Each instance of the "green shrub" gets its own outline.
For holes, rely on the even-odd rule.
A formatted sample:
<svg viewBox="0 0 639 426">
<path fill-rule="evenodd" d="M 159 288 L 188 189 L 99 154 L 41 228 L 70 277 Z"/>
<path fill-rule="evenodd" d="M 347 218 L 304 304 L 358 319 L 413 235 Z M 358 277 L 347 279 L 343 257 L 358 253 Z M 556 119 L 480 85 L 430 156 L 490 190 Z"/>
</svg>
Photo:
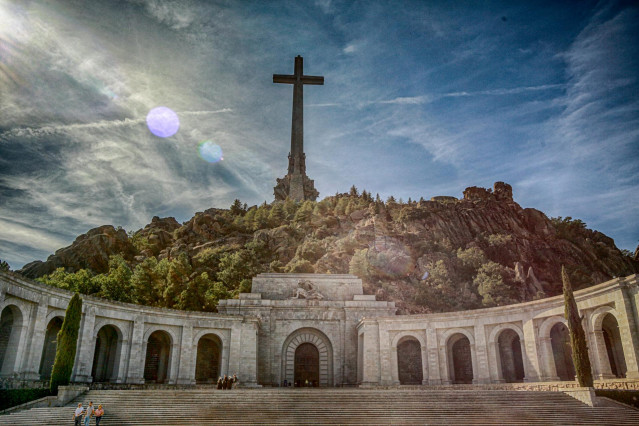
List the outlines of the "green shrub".
<svg viewBox="0 0 639 426">
<path fill-rule="evenodd" d="M 0 390 L 0 410 L 2 410 L 20 405 L 30 401 L 36 400 L 48 396 L 52 395 L 50 389 L 44 388 L 40 388 L 36 389 L 16 389 Z"/>
<path fill-rule="evenodd" d="M 67 308 L 61 330 L 57 336 L 57 346 L 55 359 L 51 376 L 50 387 L 51 393 L 56 394 L 59 386 L 69 384 L 74 364 L 77 346 L 78 335 L 81 317 L 82 300 L 77 292 L 71 299 Z"/>
</svg>

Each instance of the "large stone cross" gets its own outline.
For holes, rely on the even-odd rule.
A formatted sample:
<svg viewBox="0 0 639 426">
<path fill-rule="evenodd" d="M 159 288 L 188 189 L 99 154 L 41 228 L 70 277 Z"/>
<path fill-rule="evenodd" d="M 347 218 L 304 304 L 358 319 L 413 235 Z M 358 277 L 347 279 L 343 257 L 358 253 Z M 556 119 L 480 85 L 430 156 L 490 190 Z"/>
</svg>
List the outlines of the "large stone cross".
<svg viewBox="0 0 639 426">
<path fill-rule="evenodd" d="M 288 175 L 305 174 L 305 166 L 303 144 L 303 84 L 318 85 L 324 85 L 324 76 L 309 76 L 303 75 L 303 58 L 298 55 L 295 59 L 294 75 L 287 75 L 273 74 L 273 83 L 294 84 L 292 117 L 291 146 Z"/>
</svg>

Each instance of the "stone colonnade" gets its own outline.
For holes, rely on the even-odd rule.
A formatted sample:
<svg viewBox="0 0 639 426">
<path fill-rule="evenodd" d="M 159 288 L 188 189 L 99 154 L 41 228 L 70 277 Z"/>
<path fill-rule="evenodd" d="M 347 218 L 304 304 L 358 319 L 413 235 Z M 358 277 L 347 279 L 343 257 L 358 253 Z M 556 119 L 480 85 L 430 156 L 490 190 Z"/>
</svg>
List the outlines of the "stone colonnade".
<svg viewBox="0 0 639 426">
<path fill-rule="evenodd" d="M 383 317 L 364 319 L 358 325 L 359 356 L 358 361 L 358 385 L 389 385 L 402 384 L 401 376 L 408 377 L 410 368 L 421 377 L 423 385 L 443 385 L 459 383 L 485 384 L 522 381 L 527 382 L 574 380 L 574 369 L 570 355 L 571 351 L 563 314 L 563 295 L 536 301 L 494 308 L 437 314 Z M 610 379 L 614 378 L 639 379 L 639 319 L 637 315 L 639 303 L 639 275 L 619 278 L 576 292 L 576 298 L 586 333 L 593 372 L 596 379 Z M 402 362 L 400 343 L 412 339 L 421 350 L 411 360 Z"/>
<path fill-rule="evenodd" d="M 196 383 L 196 369 L 203 366 L 208 370 L 198 372 L 199 379 L 212 382 L 218 378 L 212 375 L 238 374 L 242 382 L 249 385 L 257 383 L 257 334 L 259 327 L 259 319 L 199 312 L 188 312 L 120 303 L 83 295 L 82 315 L 75 362 L 71 380 L 75 382 L 158 383 L 191 385 Z M 46 380 L 50 374 L 55 354 L 55 339 L 72 293 L 35 282 L 10 273 L 0 273 L 0 310 L 2 317 L 0 327 L 0 379 L 22 381 Z M 198 348 L 207 348 L 204 355 Z"/>
</svg>

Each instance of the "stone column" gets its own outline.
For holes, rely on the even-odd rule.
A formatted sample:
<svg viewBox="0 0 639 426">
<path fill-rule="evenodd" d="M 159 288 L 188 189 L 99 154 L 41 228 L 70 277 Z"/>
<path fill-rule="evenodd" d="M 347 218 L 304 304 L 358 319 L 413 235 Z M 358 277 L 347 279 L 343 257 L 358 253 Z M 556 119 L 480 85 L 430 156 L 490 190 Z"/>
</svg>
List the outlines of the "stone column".
<svg viewBox="0 0 639 426">
<path fill-rule="evenodd" d="M 361 328 L 363 335 L 363 353 L 361 357 L 363 363 L 362 370 L 362 379 L 360 385 L 362 386 L 373 385 L 380 385 L 380 379 L 379 329 L 378 324 L 366 322 Z"/>
<path fill-rule="evenodd" d="M 77 344 L 76 355 L 72 377 L 72 381 L 77 382 L 85 382 L 89 383 L 92 381 L 91 372 L 94 351 L 95 349 L 95 337 L 93 334 L 95 323 L 95 307 L 90 305 L 86 304 L 85 312 L 82 320 Z"/>
<path fill-rule="evenodd" d="M 540 367 L 540 363 L 537 343 L 538 339 L 538 334 L 531 314 L 527 319 L 523 321 L 523 329 L 524 341 L 522 343 L 523 348 L 522 353 L 525 377 L 524 382 L 534 382 L 539 381 L 542 374 Z"/>
<path fill-rule="evenodd" d="M 427 345 L 420 345 L 420 349 L 422 366 L 422 372 L 423 376 L 422 385 L 428 385 L 428 369 L 429 371 L 428 364 L 428 350 Z"/>
<path fill-rule="evenodd" d="M 428 385 L 438 385 L 442 383 L 440 372 L 439 354 L 438 341 L 435 329 L 429 327 L 426 331 L 427 339 L 426 337 L 428 368 Z"/>
<path fill-rule="evenodd" d="M 498 341 L 488 342 L 488 358 L 490 365 L 490 371 L 491 381 L 495 383 L 502 383 L 505 381 L 503 377 L 503 373 L 501 363 L 501 354 L 500 354 Z"/>
<path fill-rule="evenodd" d="M 474 327 L 475 341 L 475 351 L 472 350 L 473 346 L 471 344 L 471 353 L 474 351 L 475 355 L 473 358 L 473 365 L 474 377 L 473 382 L 476 382 L 480 384 L 485 384 L 490 383 L 490 375 L 487 352 L 488 352 L 487 347 L 484 324 L 479 324 Z"/>
<path fill-rule="evenodd" d="M 604 339 L 602 330 L 590 331 L 590 337 L 589 341 L 593 342 L 590 353 L 595 354 L 591 358 L 592 364 L 595 370 L 594 372 L 596 377 L 601 380 L 615 378 L 612 372 Z"/>
<path fill-rule="evenodd" d="M 391 343 L 388 331 L 385 324 L 381 322 L 378 329 L 379 362 L 380 368 L 380 384 L 384 385 L 399 384 L 399 380 L 395 379 L 397 376 L 397 348 L 391 348 Z"/>
<path fill-rule="evenodd" d="M 192 363 L 193 355 L 197 355 L 197 345 L 194 345 L 193 340 L 193 328 L 192 324 L 187 324 L 182 327 L 181 340 L 179 356 L 179 368 L 177 378 L 177 384 L 195 384 L 195 367 Z"/>
<path fill-rule="evenodd" d="M 176 384 L 178 380 L 178 376 L 180 367 L 181 349 L 181 345 L 179 341 L 174 341 L 171 346 L 170 355 L 170 359 L 169 361 L 170 365 L 168 373 L 167 384 Z"/>
<path fill-rule="evenodd" d="M 137 316 L 134 320 L 131 333 L 130 345 L 129 366 L 126 377 L 126 382 L 133 384 L 144 384 L 144 357 L 146 350 L 146 343 L 144 340 L 144 321 L 142 316 Z"/>
<path fill-rule="evenodd" d="M 225 373 L 231 375 L 239 373 L 240 368 L 241 352 L 242 348 L 241 343 L 241 332 L 242 334 L 241 324 L 237 323 L 234 323 L 231 329 L 230 344 L 229 352 L 228 373 Z"/>
<path fill-rule="evenodd" d="M 126 380 L 126 372 L 128 365 L 128 354 L 130 350 L 130 339 L 126 338 L 125 339 L 124 335 L 119 345 L 119 354 L 117 360 L 117 375 L 115 378 L 115 383 L 124 383 Z"/>
<path fill-rule="evenodd" d="M 237 372 L 239 381 L 241 386 L 253 387 L 257 386 L 257 362 L 258 340 L 258 325 L 254 322 L 242 323 L 241 334 L 241 363 L 240 368 Z"/>
<path fill-rule="evenodd" d="M 540 346 L 543 369 L 542 376 L 542 381 L 559 381 L 559 377 L 557 375 L 556 368 L 554 360 L 554 356 L 550 337 L 539 337 Z"/>
<path fill-rule="evenodd" d="M 44 343 L 47 325 L 46 320 L 48 308 L 48 297 L 42 296 L 35 310 L 34 321 L 31 337 L 31 341 L 30 348 L 24 369 L 23 376 L 25 380 L 30 380 L 35 381 L 40 380 L 39 369 Z"/>
<path fill-rule="evenodd" d="M 620 285 L 620 291 L 617 295 L 616 305 L 619 318 L 617 318 L 622 345 L 627 369 L 626 378 L 631 379 L 639 379 L 639 337 L 637 334 L 637 325 L 634 320 L 634 310 L 631 297 L 629 294 L 629 289 L 627 284 L 623 282 Z"/>
</svg>

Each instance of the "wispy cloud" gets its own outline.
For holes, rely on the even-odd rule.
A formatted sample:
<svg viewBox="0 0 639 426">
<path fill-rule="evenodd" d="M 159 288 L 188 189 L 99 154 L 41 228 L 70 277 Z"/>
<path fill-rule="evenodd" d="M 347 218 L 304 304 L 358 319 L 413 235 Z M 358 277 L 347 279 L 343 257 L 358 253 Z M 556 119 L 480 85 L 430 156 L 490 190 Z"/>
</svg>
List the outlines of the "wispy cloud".
<svg viewBox="0 0 639 426">
<path fill-rule="evenodd" d="M 34 128 L 24 127 L 13 129 L 0 133 L 0 140 L 15 137 L 31 137 L 49 135 L 77 130 L 87 130 L 91 129 L 100 130 L 108 130 L 113 128 L 130 127 L 138 125 L 146 122 L 146 118 L 131 119 L 127 118 L 122 120 L 102 120 L 91 123 L 85 123 L 61 125 L 51 125 Z M 178 116 L 202 116 L 221 113 L 232 112 L 231 108 L 225 108 L 213 111 L 187 111 L 177 112 Z"/>
</svg>

